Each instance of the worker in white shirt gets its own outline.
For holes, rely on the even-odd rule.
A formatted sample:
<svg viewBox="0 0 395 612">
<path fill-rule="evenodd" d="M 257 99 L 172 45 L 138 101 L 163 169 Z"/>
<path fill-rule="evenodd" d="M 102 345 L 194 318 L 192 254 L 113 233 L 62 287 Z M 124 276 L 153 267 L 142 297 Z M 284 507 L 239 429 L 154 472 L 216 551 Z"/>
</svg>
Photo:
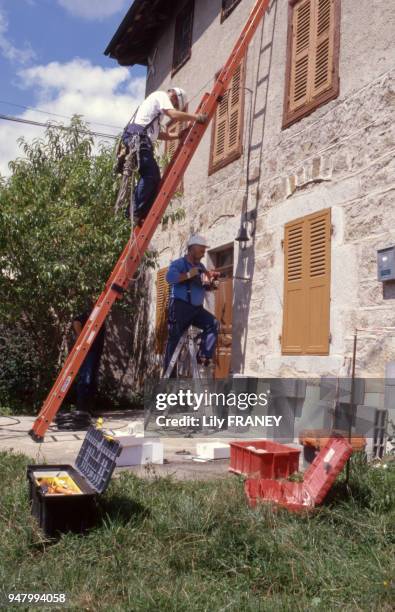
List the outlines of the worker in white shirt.
<svg viewBox="0 0 395 612">
<path fill-rule="evenodd" d="M 161 178 L 159 168 L 154 156 L 153 145 L 157 139 L 162 140 L 176 140 L 180 135 L 173 134 L 167 129 L 161 130 L 162 120 L 167 116 L 171 121 L 171 125 L 175 122 L 196 121 L 200 123 L 206 123 L 207 115 L 188 113 L 183 111 L 187 103 L 185 91 L 175 86 L 167 91 L 156 91 L 150 94 L 139 107 L 134 118 L 125 130 L 122 139 L 125 144 L 136 150 L 140 177 L 134 193 L 134 216 L 136 224 L 140 223 L 147 215 L 155 199 Z"/>
</svg>

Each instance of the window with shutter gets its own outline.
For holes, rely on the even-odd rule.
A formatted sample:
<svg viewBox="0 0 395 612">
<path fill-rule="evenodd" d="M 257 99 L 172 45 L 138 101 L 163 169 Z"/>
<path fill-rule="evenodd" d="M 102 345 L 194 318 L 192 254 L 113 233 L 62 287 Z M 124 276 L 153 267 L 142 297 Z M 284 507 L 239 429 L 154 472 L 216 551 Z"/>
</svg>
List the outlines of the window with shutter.
<svg viewBox="0 0 395 612">
<path fill-rule="evenodd" d="M 188 61 L 191 56 L 194 9 L 194 0 L 188 0 L 188 1 L 177 15 L 175 25 L 175 33 L 172 70 L 172 76 Z"/>
<path fill-rule="evenodd" d="M 163 354 L 167 339 L 167 319 L 168 309 L 169 287 L 165 277 L 168 269 L 167 267 L 159 270 L 158 269 L 156 281 L 156 314 L 155 337 L 155 349 L 157 354 Z"/>
<path fill-rule="evenodd" d="M 285 227 L 284 251 L 285 257 L 284 305 L 283 320 L 282 347 L 282 354 L 307 355 L 325 355 L 329 353 L 330 267 L 330 248 L 331 220 L 330 209 L 288 223 Z"/>
<path fill-rule="evenodd" d="M 339 90 L 339 77 L 338 73 L 339 57 L 340 11 L 340 0 L 290 0 L 289 7 L 288 42 L 285 97 L 284 106 L 283 127 L 287 127 L 294 122 L 311 112 L 320 105 L 338 96 Z"/>
<path fill-rule="evenodd" d="M 221 24 L 222 23 L 240 2 L 242 0 L 222 0 L 221 20 Z"/>
<path fill-rule="evenodd" d="M 230 84 L 221 101 L 218 105 L 212 129 L 211 146 L 209 169 L 209 174 L 213 173 L 241 156 L 242 152 L 242 139 L 244 107 L 244 82 L 245 68 L 243 62 L 235 72 Z"/>
</svg>

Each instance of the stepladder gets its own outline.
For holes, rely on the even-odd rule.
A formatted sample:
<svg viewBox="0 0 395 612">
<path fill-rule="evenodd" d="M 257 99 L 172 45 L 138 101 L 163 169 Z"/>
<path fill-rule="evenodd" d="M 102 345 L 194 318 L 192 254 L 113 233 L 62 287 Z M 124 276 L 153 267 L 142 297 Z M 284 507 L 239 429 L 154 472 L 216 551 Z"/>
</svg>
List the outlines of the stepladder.
<svg viewBox="0 0 395 612">
<path fill-rule="evenodd" d="M 206 381 L 212 380 L 213 376 L 213 364 L 205 366 L 198 362 L 199 345 L 201 332 L 191 325 L 183 334 L 179 340 L 167 367 L 163 373 L 162 382 L 168 380 L 167 388 L 174 387 L 174 391 L 182 389 L 185 385 L 188 388 L 193 387 L 194 392 L 202 392 Z M 188 432 L 195 431 L 193 432 L 202 431 L 201 418 L 208 415 L 209 408 L 206 404 L 202 404 L 199 415 L 194 420 L 195 426 L 183 428 Z M 152 416 L 151 404 L 145 410 L 145 416 L 144 420 L 145 428 L 147 428 Z M 162 415 L 169 417 L 170 412 L 167 408 Z"/>
<path fill-rule="evenodd" d="M 122 298 L 137 270 L 168 205 L 174 194 L 189 164 L 230 84 L 232 77 L 246 54 L 249 45 L 269 5 L 269 0 L 257 0 L 225 64 L 217 76 L 211 92 L 204 94 L 195 112 L 199 115 L 205 115 L 207 120 L 204 124 L 192 122 L 186 131 L 170 163 L 167 167 L 161 181 L 156 198 L 142 226 L 135 228 L 100 296 L 80 335 L 65 362 L 37 417 L 29 434 L 35 442 L 42 442 L 46 432 L 67 394 L 93 342 L 111 309 L 115 301 Z"/>
<path fill-rule="evenodd" d="M 191 378 L 195 379 L 208 378 L 213 378 L 212 365 L 203 367 L 198 361 L 199 345 L 201 334 L 194 327 L 189 327 L 180 338 L 168 365 L 166 369 L 163 373 L 163 379 L 170 378 L 172 375 L 177 378 Z"/>
</svg>

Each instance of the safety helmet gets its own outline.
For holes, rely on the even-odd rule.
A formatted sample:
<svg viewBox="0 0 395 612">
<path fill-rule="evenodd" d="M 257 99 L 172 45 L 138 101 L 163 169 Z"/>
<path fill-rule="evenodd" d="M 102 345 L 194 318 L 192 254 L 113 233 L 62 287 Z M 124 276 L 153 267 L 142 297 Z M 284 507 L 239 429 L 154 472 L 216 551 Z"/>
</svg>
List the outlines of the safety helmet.
<svg viewBox="0 0 395 612">
<path fill-rule="evenodd" d="M 192 235 L 191 235 L 187 242 L 187 246 L 188 248 L 194 245 L 205 246 L 203 247 L 209 248 L 209 246 L 206 240 L 203 236 L 196 234 Z"/>
<path fill-rule="evenodd" d="M 171 87 L 168 91 L 172 91 L 176 94 L 178 102 L 178 109 L 182 111 L 186 107 L 187 101 L 186 91 L 181 88 L 177 87 Z"/>
</svg>

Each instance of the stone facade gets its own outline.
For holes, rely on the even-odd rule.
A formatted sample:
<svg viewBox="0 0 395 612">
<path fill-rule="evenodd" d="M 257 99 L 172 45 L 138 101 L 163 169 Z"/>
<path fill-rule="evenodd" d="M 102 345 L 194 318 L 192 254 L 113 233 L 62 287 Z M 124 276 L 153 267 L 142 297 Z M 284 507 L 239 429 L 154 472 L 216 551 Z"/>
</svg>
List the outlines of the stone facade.
<svg viewBox="0 0 395 612">
<path fill-rule="evenodd" d="M 385 294 L 376 274 L 376 250 L 395 244 L 394 164 L 394 110 L 393 32 L 391 3 L 381 0 L 350 0 L 341 2 L 340 58 L 340 95 L 286 129 L 282 129 L 287 33 L 287 0 L 273 2 L 248 51 L 246 77 L 243 156 L 210 176 L 208 172 L 211 131 L 210 126 L 185 175 L 183 204 L 186 218 L 156 233 L 154 243 L 160 255 L 161 268 L 181 254 L 190 231 L 204 233 L 213 248 L 235 244 L 235 276 L 251 278 L 251 282 L 234 279 L 232 370 L 250 376 L 339 375 L 346 359 L 351 357 L 354 329 L 370 329 L 359 333 L 356 368 L 358 376 L 384 377 L 386 363 L 395 360 L 395 331 L 380 329 L 395 325 L 394 292 Z M 331 264 L 330 349 L 328 356 L 286 356 L 281 353 L 284 277 L 284 223 L 330 207 L 332 218 Z M 190 99 L 189 110 L 195 109 L 203 92 L 211 89 L 215 74 L 224 63 L 255 1 L 243 0 L 221 25 L 219 17 L 221 0 L 200 0 L 195 2 L 192 57 L 171 79 L 174 23 L 168 24 L 154 45 L 157 49 L 154 71 L 147 80 L 147 93 L 173 85 L 185 87 Z M 248 209 L 257 208 L 256 232 L 245 251 L 234 240 L 240 225 L 243 196 L 248 195 Z M 152 299 L 152 321 L 156 305 Z"/>
</svg>

